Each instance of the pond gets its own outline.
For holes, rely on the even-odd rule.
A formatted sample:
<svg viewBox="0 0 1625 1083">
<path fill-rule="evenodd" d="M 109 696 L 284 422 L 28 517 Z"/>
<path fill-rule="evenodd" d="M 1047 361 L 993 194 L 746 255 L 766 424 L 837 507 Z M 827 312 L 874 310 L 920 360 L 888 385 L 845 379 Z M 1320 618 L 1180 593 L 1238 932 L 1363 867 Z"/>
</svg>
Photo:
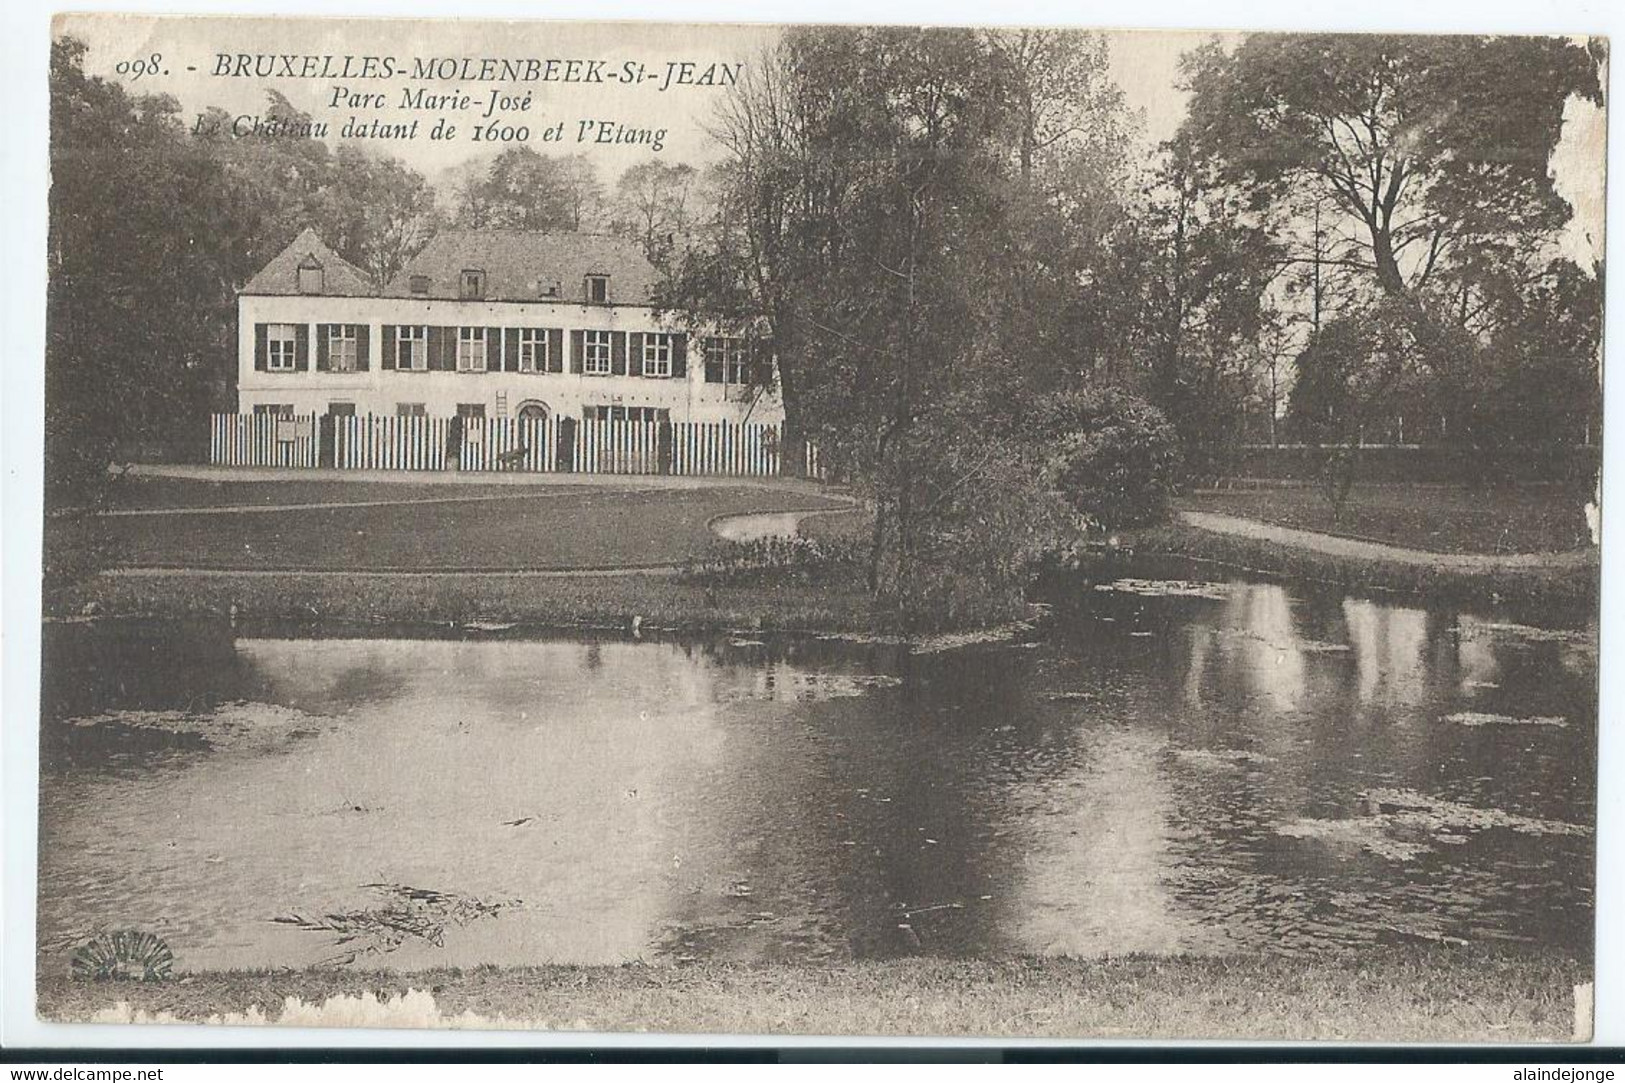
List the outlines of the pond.
<svg viewBox="0 0 1625 1083">
<path fill-rule="evenodd" d="M 496 629 L 398 637 L 212 624 L 91 622 L 47 624 L 39 914 L 41 970 L 63 969 L 73 947 L 98 931 L 137 927 L 165 937 L 181 970 L 314 965 L 408 968 L 486 964 L 840 960 L 913 954 L 1344 953 L 1390 942 L 1525 942 L 1586 955 L 1592 946 L 1597 662 L 1595 630 L 1269 585 L 1125 580 L 1101 585 L 1040 636 L 902 643 L 808 638 L 592 638 Z"/>
</svg>

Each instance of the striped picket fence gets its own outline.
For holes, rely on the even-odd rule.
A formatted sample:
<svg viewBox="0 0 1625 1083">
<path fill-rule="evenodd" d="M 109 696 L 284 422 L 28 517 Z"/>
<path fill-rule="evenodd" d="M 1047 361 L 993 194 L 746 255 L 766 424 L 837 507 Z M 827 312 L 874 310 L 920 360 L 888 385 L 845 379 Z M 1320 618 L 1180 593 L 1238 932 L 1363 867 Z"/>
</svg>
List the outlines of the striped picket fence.
<svg viewBox="0 0 1625 1083">
<path fill-rule="evenodd" d="M 670 473 L 682 475 L 777 476 L 781 469 L 778 427 L 774 425 L 720 422 L 686 422 L 672 424 L 673 442 Z"/>
<path fill-rule="evenodd" d="M 822 479 L 825 473 L 814 445 L 782 447 L 778 425 L 732 422 L 639 422 L 558 418 L 466 418 L 378 415 L 272 417 L 268 415 L 212 414 L 209 461 L 216 465 L 306 467 L 329 466 L 349 470 L 441 471 L 450 468 L 474 471 L 574 472 L 596 474 L 666 474 L 692 476 L 774 477 L 799 466 L 806 477 Z"/>
<path fill-rule="evenodd" d="M 316 415 L 277 416 L 270 414 L 212 414 L 210 421 L 209 463 L 219 465 L 274 467 L 315 467 L 318 463 L 318 423 Z"/>
<path fill-rule="evenodd" d="M 416 416 L 386 416 L 367 415 L 334 418 L 334 466 L 343 469 L 404 470 L 443 470 L 446 466 L 446 455 L 451 419 Z"/>
<path fill-rule="evenodd" d="M 557 470 L 558 421 L 551 416 L 544 418 L 476 418 L 464 420 L 461 469 L 486 471 L 515 470 L 534 472 L 549 472 Z"/>
<path fill-rule="evenodd" d="M 604 474 L 651 474 L 664 472 L 661 451 L 661 424 L 652 422 L 585 420 L 576 425 L 574 460 L 576 472 Z"/>
<path fill-rule="evenodd" d="M 802 444 L 804 454 L 803 469 L 805 478 L 821 481 L 825 479 L 825 470 L 820 458 L 818 446 L 814 443 L 809 441 Z"/>
</svg>

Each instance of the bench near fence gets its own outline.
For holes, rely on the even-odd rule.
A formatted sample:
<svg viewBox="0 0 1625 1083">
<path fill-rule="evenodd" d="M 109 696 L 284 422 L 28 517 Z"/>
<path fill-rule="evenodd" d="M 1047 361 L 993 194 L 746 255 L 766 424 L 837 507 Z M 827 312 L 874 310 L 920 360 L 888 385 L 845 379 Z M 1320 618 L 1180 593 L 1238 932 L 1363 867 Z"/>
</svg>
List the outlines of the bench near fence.
<svg viewBox="0 0 1625 1083">
<path fill-rule="evenodd" d="M 211 417 L 210 464 L 240 466 L 333 467 L 338 469 L 508 471 L 772 477 L 787 473 L 814 478 L 824 477 L 816 448 L 808 443 L 785 449 L 777 425 L 728 422 L 647 422 L 580 420 L 573 418 L 444 418 L 400 416 L 295 416 L 216 414 Z"/>
</svg>

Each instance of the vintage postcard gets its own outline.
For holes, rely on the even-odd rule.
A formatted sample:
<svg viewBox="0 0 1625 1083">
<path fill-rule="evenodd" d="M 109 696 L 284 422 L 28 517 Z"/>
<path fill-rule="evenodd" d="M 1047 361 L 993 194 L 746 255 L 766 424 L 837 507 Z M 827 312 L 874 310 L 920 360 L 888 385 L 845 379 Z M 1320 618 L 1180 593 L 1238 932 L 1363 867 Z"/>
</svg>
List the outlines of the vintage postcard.
<svg viewBox="0 0 1625 1083">
<path fill-rule="evenodd" d="M 43 1020 L 496 1028 L 681 1034 L 1567 1042 L 1591 1037 L 1596 865 L 1606 39 L 1573 37 L 60 15 L 52 39 L 36 985 Z"/>
</svg>

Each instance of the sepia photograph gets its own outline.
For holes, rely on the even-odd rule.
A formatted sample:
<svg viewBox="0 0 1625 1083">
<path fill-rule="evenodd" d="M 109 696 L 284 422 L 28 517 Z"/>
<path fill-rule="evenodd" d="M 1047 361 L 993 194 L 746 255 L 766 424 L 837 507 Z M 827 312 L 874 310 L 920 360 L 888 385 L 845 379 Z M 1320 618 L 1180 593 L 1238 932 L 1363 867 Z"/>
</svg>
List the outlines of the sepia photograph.
<svg viewBox="0 0 1625 1083">
<path fill-rule="evenodd" d="M 444 1029 L 589 1034 L 1483 1043 L 1591 1042 L 1596 961 L 1607 38 L 1599 36 L 61 14 L 50 35 L 40 654 L 33 996 L 44 1023 Z"/>
</svg>

